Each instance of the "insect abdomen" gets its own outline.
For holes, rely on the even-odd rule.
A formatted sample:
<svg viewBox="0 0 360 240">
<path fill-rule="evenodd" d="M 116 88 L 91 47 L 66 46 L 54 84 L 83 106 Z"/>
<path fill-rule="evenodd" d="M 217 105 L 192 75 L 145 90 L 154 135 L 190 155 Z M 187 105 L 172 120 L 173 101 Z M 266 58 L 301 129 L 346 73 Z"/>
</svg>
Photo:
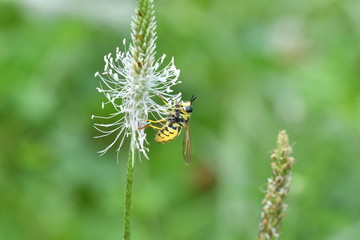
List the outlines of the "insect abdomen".
<svg viewBox="0 0 360 240">
<path fill-rule="evenodd" d="M 178 124 L 172 124 L 171 127 L 167 124 L 159 130 L 155 137 L 155 141 L 161 143 L 166 143 L 171 141 L 177 137 L 180 133 L 182 128 L 182 125 Z"/>
</svg>

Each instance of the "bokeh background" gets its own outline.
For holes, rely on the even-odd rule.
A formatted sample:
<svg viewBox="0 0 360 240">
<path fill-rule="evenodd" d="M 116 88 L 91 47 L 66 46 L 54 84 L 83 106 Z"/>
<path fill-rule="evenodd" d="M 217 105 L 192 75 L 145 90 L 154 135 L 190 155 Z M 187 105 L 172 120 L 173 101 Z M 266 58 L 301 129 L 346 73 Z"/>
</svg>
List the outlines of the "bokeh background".
<svg viewBox="0 0 360 240">
<path fill-rule="evenodd" d="M 296 162 L 293 169 L 293 180 L 287 202 L 289 206 L 281 230 L 281 238 L 289 240 L 341 240 L 360 239 L 360 221 L 360 4 L 358 0 L 279 1 L 195 0 L 174 1 L 156 0 L 155 5 L 158 27 L 157 53 L 175 57 L 175 63 L 181 70 L 182 84 L 176 88 L 187 99 L 194 93 L 197 97 L 191 122 L 193 149 L 193 162 L 187 167 L 182 161 L 182 139 L 164 145 L 153 142 L 154 131 L 147 128 L 150 144 L 150 161 L 145 159 L 135 164 L 133 219 L 133 239 L 210 240 L 256 239 L 261 209 L 262 191 L 270 174 L 270 152 L 276 145 L 276 136 L 281 129 L 286 129 L 293 145 Z M 124 181 L 127 153 L 127 145 L 121 150 L 117 164 L 115 149 L 100 158 L 97 152 L 111 142 L 111 138 L 93 139 L 98 133 L 93 129 L 91 115 L 106 115 L 112 108 L 100 109 L 104 97 L 96 91 L 98 80 L 92 76 L 103 69 L 103 56 L 122 44 L 123 37 L 129 40 L 131 16 L 136 6 L 135 1 L 117 0 L 96 1 L 92 0 L 22 0 L 0 2 L 0 240 L 7 240 L 113 240 L 122 238 Z"/>
</svg>

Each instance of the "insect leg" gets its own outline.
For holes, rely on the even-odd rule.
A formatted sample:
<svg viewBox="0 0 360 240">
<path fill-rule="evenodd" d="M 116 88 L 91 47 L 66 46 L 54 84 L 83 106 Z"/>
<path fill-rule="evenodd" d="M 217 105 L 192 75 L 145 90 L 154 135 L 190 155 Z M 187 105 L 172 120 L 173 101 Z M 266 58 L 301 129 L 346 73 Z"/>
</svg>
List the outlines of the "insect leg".
<svg viewBox="0 0 360 240">
<path fill-rule="evenodd" d="M 158 127 L 154 126 L 154 125 L 149 124 L 147 125 L 146 125 L 142 127 L 138 128 L 139 129 L 144 129 L 148 127 L 154 128 L 155 129 L 159 130 L 162 128 Z"/>
<path fill-rule="evenodd" d="M 148 119 L 147 121 L 153 123 L 159 123 L 167 121 L 166 120 L 166 118 L 164 118 L 156 121 Z"/>
<path fill-rule="evenodd" d="M 157 127 L 153 125 L 150 124 L 153 123 L 159 123 L 166 122 L 166 118 L 164 118 L 156 121 L 148 119 L 147 121 L 151 123 L 144 126 L 139 128 L 139 129 L 143 129 L 149 127 L 151 127 L 158 130 L 162 129 L 159 127 Z"/>
<path fill-rule="evenodd" d="M 171 107 L 170 105 L 162 96 L 159 92 L 158 95 L 168 108 L 173 109 L 172 105 Z"/>
</svg>

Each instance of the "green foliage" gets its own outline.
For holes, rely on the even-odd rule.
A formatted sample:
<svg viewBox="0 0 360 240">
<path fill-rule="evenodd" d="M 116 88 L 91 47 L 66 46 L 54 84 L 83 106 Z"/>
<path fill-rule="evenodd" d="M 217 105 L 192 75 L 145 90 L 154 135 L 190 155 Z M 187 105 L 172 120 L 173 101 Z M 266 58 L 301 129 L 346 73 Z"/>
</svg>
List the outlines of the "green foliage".
<svg viewBox="0 0 360 240">
<path fill-rule="evenodd" d="M 182 161 L 182 139 L 165 144 L 157 144 L 152 140 L 154 133 L 152 129 L 148 129 L 150 145 L 149 161 L 136 162 L 134 177 L 133 222 L 132 239 L 192 239 L 221 239 L 228 240 L 256 238 L 263 196 L 260 189 L 269 176 L 268 155 L 274 144 L 274 137 L 280 129 L 286 129 L 295 145 L 296 164 L 292 172 L 292 187 L 287 199 L 288 209 L 281 228 L 281 238 L 289 240 L 356 239 L 359 234 L 360 196 L 357 190 L 360 183 L 359 172 L 360 112 L 358 55 L 360 38 L 359 3 L 354 0 L 310 1 L 298 2 L 281 0 L 273 2 L 223 0 L 219 1 L 157 1 L 155 13 L 158 25 L 157 58 L 163 53 L 175 57 L 176 66 L 181 70 L 182 84 L 176 87 L 185 97 L 197 96 L 190 124 L 193 144 L 193 161 L 188 167 Z M 122 45 L 122 39 L 130 34 L 129 26 L 135 3 L 113 1 L 108 5 L 93 1 L 56 2 L 28 5 L 0 2 L 0 212 L 0 239 L 19 240 L 119 239 L 122 235 L 124 180 L 128 153 L 125 145 L 116 164 L 116 153 L 110 152 L 99 158 L 96 152 L 107 146 L 112 139 L 92 139 L 97 133 L 92 127 L 91 115 L 105 115 L 98 105 L 104 98 L 94 90 L 99 84 L 92 74 L 103 69 L 102 56 Z"/>
</svg>

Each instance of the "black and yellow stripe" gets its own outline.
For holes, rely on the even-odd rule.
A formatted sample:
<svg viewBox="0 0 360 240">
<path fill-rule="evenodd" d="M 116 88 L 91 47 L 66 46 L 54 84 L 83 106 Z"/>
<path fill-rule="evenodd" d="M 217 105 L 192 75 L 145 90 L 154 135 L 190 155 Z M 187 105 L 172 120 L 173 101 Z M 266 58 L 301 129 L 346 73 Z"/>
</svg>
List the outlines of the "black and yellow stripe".
<svg viewBox="0 0 360 240">
<path fill-rule="evenodd" d="M 175 107 L 172 111 L 171 115 L 167 118 L 165 123 L 163 127 L 160 129 L 156 135 L 155 140 L 156 142 L 165 143 L 172 141 L 174 139 L 180 135 L 181 131 L 187 124 L 190 118 L 192 110 L 191 102 L 189 100 L 188 102 L 184 102 Z"/>
</svg>

